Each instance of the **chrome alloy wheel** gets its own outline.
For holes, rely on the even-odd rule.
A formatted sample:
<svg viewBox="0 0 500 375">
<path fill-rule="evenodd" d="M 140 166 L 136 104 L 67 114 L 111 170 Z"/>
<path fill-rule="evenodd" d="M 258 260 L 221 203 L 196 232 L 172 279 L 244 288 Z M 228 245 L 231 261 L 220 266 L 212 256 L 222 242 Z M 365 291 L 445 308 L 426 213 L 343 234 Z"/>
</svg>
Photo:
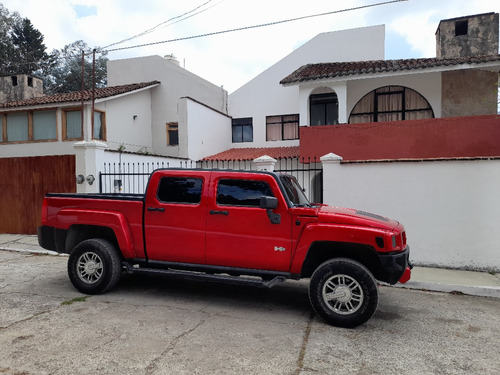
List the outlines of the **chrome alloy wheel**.
<svg viewBox="0 0 500 375">
<path fill-rule="evenodd" d="M 80 280 L 87 284 L 93 284 L 99 281 L 103 274 L 103 264 L 102 260 L 99 255 L 93 252 L 85 252 L 78 258 L 77 265 L 77 274 Z"/>
<path fill-rule="evenodd" d="M 325 303 L 328 307 L 330 309 L 336 313 L 342 315 L 348 315 L 354 313 L 363 305 L 364 295 L 361 285 L 353 278 L 347 275 L 338 274 L 329 278 L 324 284 L 322 290 L 322 296 Z"/>
</svg>

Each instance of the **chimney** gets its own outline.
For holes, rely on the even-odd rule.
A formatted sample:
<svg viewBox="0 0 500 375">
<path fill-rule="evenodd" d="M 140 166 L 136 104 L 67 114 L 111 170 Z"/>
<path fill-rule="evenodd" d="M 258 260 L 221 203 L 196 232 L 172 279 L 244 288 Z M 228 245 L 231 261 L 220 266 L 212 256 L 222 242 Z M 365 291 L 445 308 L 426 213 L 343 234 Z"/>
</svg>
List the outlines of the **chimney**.
<svg viewBox="0 0 500 375">
<path fill-rule="evenodd" d="M 497 55 L 499 47 L 499 13 L 488 13 L 443 20 L 439 24 L 436 34 L 436 58 L 449 58 L 466 57 L 484 55 Z"/>
<path fill-rule="evenodd" d="M 0 77 L 0 102 L 2 103 L 23 100 L 43 96 L 43 81 L 39 78 L 34 77 L 23 74 L 19 75 L 15 75 Z"/>
</svg>

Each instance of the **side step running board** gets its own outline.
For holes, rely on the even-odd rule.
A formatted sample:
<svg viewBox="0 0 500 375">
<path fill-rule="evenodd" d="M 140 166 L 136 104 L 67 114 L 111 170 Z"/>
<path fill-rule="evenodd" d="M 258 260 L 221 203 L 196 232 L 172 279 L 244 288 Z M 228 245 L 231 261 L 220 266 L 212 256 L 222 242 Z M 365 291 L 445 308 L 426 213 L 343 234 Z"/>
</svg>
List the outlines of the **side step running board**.
<svg viewBox="0 0 500 375">
<path fill-rule="evenodd" d="M 165 269 L 147 268 L 135 267 L 129 263 L 125 262 L 123 263 L 128 273 L 138 274 L 161 275 L 173 276 L 191 280 L 198 280 L 227 283 L 241 285 L 249 285 L 259 287 L 271 288 L 278 283 L 287 281 L 284 276 L 275 276 L 274 278 L 265 281 L 258 278 L 252 278 L 219 274 L 211 274 L 198 272 L 179 270 Z"/>
</svg>

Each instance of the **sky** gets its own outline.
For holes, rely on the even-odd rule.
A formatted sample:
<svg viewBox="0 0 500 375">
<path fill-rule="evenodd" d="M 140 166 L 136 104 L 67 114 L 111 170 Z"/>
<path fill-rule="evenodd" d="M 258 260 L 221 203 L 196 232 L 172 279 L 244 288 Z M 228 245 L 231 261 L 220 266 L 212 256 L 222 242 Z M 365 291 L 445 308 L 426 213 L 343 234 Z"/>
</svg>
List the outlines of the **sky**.
<svg viewBox="0 0 500 375">
<path fill-rule="evenodd" d="M 118 50 L 109 50 L 107 57 L 111 60 L 154 55 L 164 56 L 173 54 L 186 69 L 207 80 L 232 92 L 320 33 L 385 24 L 385 59 L 435 57 L 435 33 L 440 20 L 476 14 L 492 12 L 500 13 L 500 0 L 309 0 L 303 1 L 281 0 L 83 0 L 0 0 L 11 13 L 17 11 L 21 17 L 30 19 L 34 27 L 44 35 L 44 42 L 49 52 L 82 39 L 91 47 L 125 48 Z M 238 28 L 248 29 L 197 38 L 174 40 Z M 319 14 L 324 15 L 287 22 L 279 22 Z M 248 27 L 270 23 L 274 25 L 255 28 Z M 135 36 L 131 40 L 118 44 L 114 44 Z"/>
</svg>

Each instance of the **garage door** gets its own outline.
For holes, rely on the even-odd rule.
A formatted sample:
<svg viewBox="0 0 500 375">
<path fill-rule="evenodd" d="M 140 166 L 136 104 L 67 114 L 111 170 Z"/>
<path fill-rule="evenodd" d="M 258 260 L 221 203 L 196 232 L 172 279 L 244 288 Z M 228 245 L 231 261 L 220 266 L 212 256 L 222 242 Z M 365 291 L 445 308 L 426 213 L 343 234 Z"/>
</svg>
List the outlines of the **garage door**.
<svg viewBox="0 0 500 375">
<path fill-rule="evenodd" d="M 42 201 L 45 194 L 49 192 L 76 192 L 75 173 L 75 155 L 60 155 L 58 156 L 28 157 L 22 158 L 0 158 L 0 233 L 19 234 L 36 234 L 37 227 L 40 226 Z"/>
</svg>

